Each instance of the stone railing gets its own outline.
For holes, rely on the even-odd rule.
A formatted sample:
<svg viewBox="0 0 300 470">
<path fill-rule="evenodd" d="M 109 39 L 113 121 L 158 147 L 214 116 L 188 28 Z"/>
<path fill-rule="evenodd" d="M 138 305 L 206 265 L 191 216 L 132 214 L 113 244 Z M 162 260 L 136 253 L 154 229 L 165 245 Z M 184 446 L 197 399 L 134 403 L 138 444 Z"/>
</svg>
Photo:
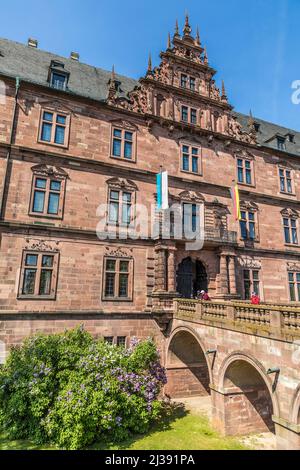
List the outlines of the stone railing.
<svg viewBox="0 0 300 470">
<path fill-rule="evenodd" d="M 229 323 L 233 324 L 237 327 L 250 326 L 265 329 L 295 333 L 296 332 L 300 334 L 300 307 L 285 306 L 263 305 L 257 306 L 241 302 L 203 302 L 195 300 L 176 299 L 174 302 L 174 314 L 177 319 L 188 320 L 196 322 L 200 320 Z"/>
</svg>

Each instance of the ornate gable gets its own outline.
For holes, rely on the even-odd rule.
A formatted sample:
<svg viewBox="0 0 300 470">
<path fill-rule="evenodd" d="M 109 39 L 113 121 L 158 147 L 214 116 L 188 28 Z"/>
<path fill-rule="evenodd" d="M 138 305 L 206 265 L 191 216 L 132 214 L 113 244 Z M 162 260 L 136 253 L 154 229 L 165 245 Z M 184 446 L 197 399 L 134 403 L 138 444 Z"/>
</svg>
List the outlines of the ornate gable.
<svg viewBox="0 0 300 470">
<path fill-rule="evenodd" d="M 178 23 L 176 23 L 175 33 L 172 39 L 169 34 L 167 49 L 160 54 L 161 60 L 160 64 L 153 68 L 151 57 L 149 57 L 147 73 L 139 80 L 139 84 L 125 97 L 118 97 L 114 68 L 111 77 L 107 101 L 109 105 L 145 115 L 150 126 L 152 118 L 159 117 L 161 125 L 165 125 L 173 130 L 174 126 L 185 128 L 194 134 L 199 133 L 209 133 L 211 138 L 213 134 L 221 134 L 227 136 L 229 141 L 234 140 L 251 144 L 256 144 L 256 134 L 253 124 L 249 121 L 249 131 L 243 130 L 241 125 L 232 111 L 232 107 L 228 102 L 225 86 L 222 81 L 221 91 L 216 84 L 214 77 L 216 72 L 209 64 L 206 49 L 201 45 L 199 31 L 193 38 L 188 16 L 186 16 L 182 37 L 179 33 Z M 189 106 L 197 111 L 197 122 L 183 121 L 181 115 L 182 106 Z M 186 76 L 188 81 L 194 86 L 182 86 L 182 74 Z"/>
</svg>

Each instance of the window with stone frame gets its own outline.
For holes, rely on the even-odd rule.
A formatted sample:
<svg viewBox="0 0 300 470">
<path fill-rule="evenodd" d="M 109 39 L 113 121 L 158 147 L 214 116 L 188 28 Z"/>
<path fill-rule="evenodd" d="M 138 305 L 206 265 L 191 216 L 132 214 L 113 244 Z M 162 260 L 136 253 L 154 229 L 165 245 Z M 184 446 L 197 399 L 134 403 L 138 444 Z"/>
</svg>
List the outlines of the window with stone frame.
<svg viewBox="0 0 300 470">
<path fill-rule="evenodd" d="M 33 250 L 24 250 L 23 252 L 19 287 L 18 298 L 27 299 L 54 300 L 56 296 L 58 269 L 59 253 L 57 252 L 40 252 Z"/>
<path fill-rule="evenodd" d="M 56 219 L 63 219 L 63 214 L 64 204 L 67 174 L 63 169 L 46 165 L 37 165 L 32 168 L 33 175 L 30 200 L 29 215 L 37 217 L 44 217 Z"/>
<path fill-rule="evenodd" d="M 181 88 L 188 89 L 192 91 L 195 91 L 196 87 L 196 81 L 195 77 L 189 76 L 185 74 L 182 73 L 180 77 L 180 84 Z"/>
<path fill-rule="evenodd" d="M 292 245 L 299 245 L 298 232 L 298 222 L 299 216 L 298 212 L 292 209 L 283 209 L 285 210 L 281 211 L 283 227 L 285 244 Z"/>
<path fill-rule="evenodd" d="M 181 155 L 181 171 L 187 172 L 195 174 L 202 174 L 202 163 L 201 158 L 202 156 L 201 151 L 201 147 L 187 143 L 182 143 L 180 147 Z"/>
<path fill-rule="evenodd" d="M 181 121 L 187 123 L 195 125 L 197 125 L 198 119 L 198 112 L 196 108 L 193 108 L 188 106 L 182 105 L 181 108 Z"/>
<path fill-rule="evenodd" d="M 292 170 L 281 167 L 280 169 L 279 167 L 279 178 L 280 188 L 280 192 L 288 194 L 292 194 L 294 193 L 293 186 L 293 181 Z"/>
<path fill-rule="evenodd" d="M 244 269 L 243 272 L 243 284 L 244 296 L 244 300 L 250 300 L 253 292 L 257 295 L 261 296 L 260 287 L 260 271 L 255 269 Z"/>
<path fill-rule="evenodd" d="M 240 231 L 241 239 L 251 241 L 258 241 L 258 207 L 254 203 L 242 201 L 240 206 L 241 212 L 240 227 Z"/>
<path fill-rule="evenodd" d="M 126 336 L 117 336 L 117 340 L 116 342 L 117 346 L 121 347 L 126 348 L 126 340 L 127 340 Z"/>
<path fill-rule="evenodd" d="M 103 300 L 109 300 L 130 301 L 132 300 L 133 284 L 133 258 L 127 258 L 111 257 L 109 256 L 104 258 L 104 266 L 103 270 L 104 274 L 103 279 Z"/>
<path fill-rule="evenodd" d="M 45 109 L 42 109 L 41 112 L 40 125 L 39 129 L 38 142 L 46 144 L 49 144 L 66 148 L 68 146 L 70 126 L 70 115 L 62 112 Z"/>
<path fill-rule="evenodd" d="M 111 137 L 110 156 L 113 158 L 118 159 L 123 161 L 134 162 L 136 161 L 136 151 L 137 127 L 128 122 L 124 121 L 113 121 L 111 124 Z"/>
<path fill-rule="evenodd" d="M 253 162 L 250 160 L 242 158 L 237 158 L 237 175 L 238 183 L 240 184 L 253 185 Z"/>
<path fill-rule="evenodd" d="M 296 302 L 294 301 L 300 302 L 300 271 L 298 272 L 288 272 L 288 277 L 289 291 L 290 301 L 292 302 Z"/>
<path fill-rule="evenodd" d="M 135 215 L 136 193 L 138 189 L 135 183 L 132 181 L 121 178 L 112 178 L 107 181 L 108 189 L 108 194 L 107 225 L 126 227 L 133 224 L 135 219 Z"/>
</svg>

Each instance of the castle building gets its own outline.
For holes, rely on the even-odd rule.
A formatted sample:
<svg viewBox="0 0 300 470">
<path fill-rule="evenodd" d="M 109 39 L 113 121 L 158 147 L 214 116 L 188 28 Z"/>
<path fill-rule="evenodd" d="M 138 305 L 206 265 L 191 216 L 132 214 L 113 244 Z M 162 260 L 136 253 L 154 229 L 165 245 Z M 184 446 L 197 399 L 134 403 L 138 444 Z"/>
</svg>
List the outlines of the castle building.
<svg viewBox="0 0 300 470">
<path fill-rule="evenodd" d="M 146 75 L 137 81 L 81 63 L 76 52 L 65 58 L 40 50 L 36 40 L 31 39 L 24 45 L 4 39 L 0 41 L 0 339 L 9 347 L 36 331 L 55 332 L 83 323 L 93 333 L 118 344 L 127 344 L 131 337 L 153 336 L 162 344 L 161 324 L 166 320 L 162 312 L 171 313 L 174 296 L 192 297 L 199 291 L 207 289 L 213 300 L 249 299 L 254 290 L 264 302 L 283 303 L 300 302 L 299 220 L 300 208 L 300 133 L 234 111 L 228 100 L 224 83 L 218 88 L 215 81 L 216 72 L 210 65 L 198 31 L 194 37 L 187 17 L 182 34 L 176 24 L 174 37 L 168 37 L 167 49 L 160 54 L 160 64 L 154 68 L 150 57 Z M 176 205 L 176 216 L 194 226 L 198 213 L 203 214 L 202 226 L 204 242 L 200 249 L 187 248 L 186 239 L 172 234 L 167 238 L 151 231 L 154 223 L 159 225 L 162 213 L 152 208 L 157 204 L 156 176 L 162 170 L 168 172 L 168 203 Z M 236 219 L 230 190 L 236 183 L 239 187 L 241 220 Z M 140 223 L 138 211 L 146 210 L 146 223 Z"/>
</svg>

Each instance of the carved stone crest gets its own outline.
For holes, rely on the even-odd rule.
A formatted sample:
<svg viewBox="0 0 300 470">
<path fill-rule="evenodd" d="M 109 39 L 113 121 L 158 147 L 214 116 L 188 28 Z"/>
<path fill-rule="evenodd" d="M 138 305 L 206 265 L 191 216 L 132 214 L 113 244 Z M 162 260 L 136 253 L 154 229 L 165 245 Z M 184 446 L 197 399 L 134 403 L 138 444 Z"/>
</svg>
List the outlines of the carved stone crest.
<svg viewBox="0 0 300 470">
<path fill-rule="evenodd" d="M 50 252 L 58 252 L 59 250 L 59 241 L 47 241 L 39 239 L 26 239 L 26 244 L 24 248 L 24 249 L 29 251 Z"/>
</svg>

